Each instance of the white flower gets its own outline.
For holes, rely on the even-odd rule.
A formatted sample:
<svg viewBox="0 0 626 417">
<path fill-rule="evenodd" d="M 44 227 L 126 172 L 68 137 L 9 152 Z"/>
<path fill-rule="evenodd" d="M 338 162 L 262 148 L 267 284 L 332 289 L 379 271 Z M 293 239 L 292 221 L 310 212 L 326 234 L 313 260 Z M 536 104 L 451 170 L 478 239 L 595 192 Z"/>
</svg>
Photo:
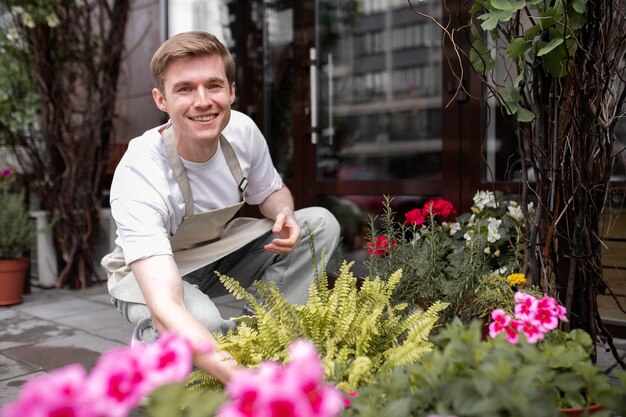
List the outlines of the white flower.
<svg viewBox="0 0 626 417">
<path fill-rule="evenodd" d="M 489 246 L 487 246 L 486 248 L 485 246 L 484 253 L 488 255 L 491 254 L 491 250 Z"/>
<path fill-rule="evenodd" d="M 502 220 L 493 218 L 488 218 L 487 221 L 489 222 L 488 227 L 488 233 L 487 240 L 492 243 L 496 242 L 497 240 L 501 238 L 501 235 L 498 233 L 498 229 L 502 222 Z"/>
<path fill-rule="evenodd" d="M 24 13 L 24 10 L 22 6 L 12 6 L 11 9 L 11 13 L 15 15 L 21 14 Z"/>
<path fill-rule="evenodd" d="M 472 238 L 472 233 L 473 232 L 469 231 L 465 233 L 464 236 L 463 236 L 466 241 L 470 241 Z"/>
<path fill-rule="evenodd" d="M 461 226 L 459 222 L 455 222 L 450 225 L 450 236 L 453 236 L 457 231 L 461 230 Z"/>
<path fill-rule="evenodd" d="M 15 42 L 19 39 L 19 33 L 16 27 L 11 27 L 8 32 L 7 36 L 10 41 Z"/>
<path fill-rule="evenodd" d="M 35 23 L 32 17 L 29 13 L 24 13 L 22 17 L 23 24 L 27 27 L 29 28 L 33 28 L 35 27 Z"/>
<path fill-rule="evenodd" d="M 500 255 L 500 249 L 496 249 L 496 252 L 495 250 L 494 255 L 495 257 L 499 257 Z"/>
<path fill-rule="evenodd" d="M 489 207 L 496 208 L 497 204 L 494 193 L 490 191 L 477 191 L 473 198 L 474 206 L 481 212 L 485 207 Z"/>
<path fill-rule="evenodd" d="M 509 207 L 508 205 L 508 210 L 507 215 L 518 222 L 523 220 L 523 214 L 521 208 L 516 202 L 512 201 L 511 201 Z"/>
<path fill-rule="evenodd" d="M 49 27 L 53 28 L 58 26 L 60 23 L 59 19 L 55 13 L 51 13 L 46 16 L 46 20 Z"/>
</svg>

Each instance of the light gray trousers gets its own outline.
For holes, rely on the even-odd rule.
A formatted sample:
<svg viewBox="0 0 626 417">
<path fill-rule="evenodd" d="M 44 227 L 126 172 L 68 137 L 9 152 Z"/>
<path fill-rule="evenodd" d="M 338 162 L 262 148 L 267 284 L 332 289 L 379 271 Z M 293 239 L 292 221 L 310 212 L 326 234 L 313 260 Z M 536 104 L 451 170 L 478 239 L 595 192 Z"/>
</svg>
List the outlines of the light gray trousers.
<svg viewBox="0 0 626 417">
<path fill-rule="evenodd" d="M 302 237 L 297 246 L 288 254 L 281 255 L 266 251 L 263 247 L 277 237 L 269 232 L 221 259 L 183 277 L 184 302 L 189 312 L 211 332 L 225 332 L 234 326 L 233 322 L 222 317 L 211 297 L 217 297 L 228 293 L 213 271 L 236 279 L 245 288 L 250 287 L 254 281 L 275 282 L 287 300 L 293 304 L 305 304 L 307 299 L 309 287 L 315 276 L 314 264 L 320 274 L 326 267 L 321 258 L 324 251 L 326 263 L 335 253 L 339 241 L 340 227 L 332 213 L 322 207 L 311 207 L 295 211 L 295 217 L 302 230 Z M 112 302 L 126 320 L 138 326 L 135 336 L 145 341 L 154 340 L 157 335 L 146 304 L 126 302 L 113 298 Z M 317 259 L 313 261 L 309 243 L 311 232 L 313 236 Z"/>
</svg>

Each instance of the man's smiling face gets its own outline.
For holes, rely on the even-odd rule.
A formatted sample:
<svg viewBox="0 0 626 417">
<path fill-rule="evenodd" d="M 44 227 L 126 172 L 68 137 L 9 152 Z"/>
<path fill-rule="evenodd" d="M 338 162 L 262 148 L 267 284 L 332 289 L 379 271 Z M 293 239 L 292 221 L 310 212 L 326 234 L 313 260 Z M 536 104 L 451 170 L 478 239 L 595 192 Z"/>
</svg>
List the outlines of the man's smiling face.
<svg viewBox="0 0 626 417">
<path fill-rule="evenodd" d="M 153 88 L 153 97 L 159 109 L 168 113 L 173 127 L 179 153 L 183 158 L 196 162 L 203 162 L 211 158 L 217 148 L 217 139 L 230 120 L 231 111 L 230 107 L 235 97 L 234 84 L 229 86 L 221 56 L 214 55 L 178 59 L 169 63 L 165 72 L 163 92 Z"/>
</svg>

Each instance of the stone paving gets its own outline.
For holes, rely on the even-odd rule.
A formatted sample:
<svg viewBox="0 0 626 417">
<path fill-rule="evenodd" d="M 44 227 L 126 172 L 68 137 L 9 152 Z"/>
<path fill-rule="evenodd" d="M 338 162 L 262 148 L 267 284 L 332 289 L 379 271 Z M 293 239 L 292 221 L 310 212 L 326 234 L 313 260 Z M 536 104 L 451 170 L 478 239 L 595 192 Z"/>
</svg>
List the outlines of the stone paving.
<svg viewBox="0 0 626 417">
<path fill-rule="evenodd" d="M 126 345 L 130 342 L 130 337 L 133 326 L 126 322 L 112 305 L 105 284 L 100 284 L 79 291 L 33 288 L 31 294 L 25 295 L 23 303 L 7 307 L 0 307 L 0 405 L 16 399 L 21 386 L 30 379 L 72 363 L 81 363 L 88 371 L 92 368 L 100 355 L 109 349 Z M 216 304 L 225 318 L 241 314 L 241 304 L 229 295 L 216 299 Z M 620 368 L 610 352 L 599 345 L 598 350 L 598 365 L 604 372 Z M 626 340 L 618 339 L 615 343 L 622 358 L 626 358 Z M 139 417 L 140 413 L 136 411 L 130 416 Z"/>
</svg>

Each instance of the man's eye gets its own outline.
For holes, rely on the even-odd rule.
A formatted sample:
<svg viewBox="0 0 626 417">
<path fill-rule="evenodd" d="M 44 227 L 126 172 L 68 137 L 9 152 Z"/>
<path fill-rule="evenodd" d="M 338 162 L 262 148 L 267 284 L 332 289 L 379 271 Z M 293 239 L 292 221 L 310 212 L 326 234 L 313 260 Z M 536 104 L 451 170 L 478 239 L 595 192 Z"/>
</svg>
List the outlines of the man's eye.
<svg viewBox="0 0 626 417">
<path fill-rule="evenodd" d="M 189 87 L 183 87 L 178 90 L 180 92 L 190 92 L 191 90 L 191 88 Z"/>
</svg>

